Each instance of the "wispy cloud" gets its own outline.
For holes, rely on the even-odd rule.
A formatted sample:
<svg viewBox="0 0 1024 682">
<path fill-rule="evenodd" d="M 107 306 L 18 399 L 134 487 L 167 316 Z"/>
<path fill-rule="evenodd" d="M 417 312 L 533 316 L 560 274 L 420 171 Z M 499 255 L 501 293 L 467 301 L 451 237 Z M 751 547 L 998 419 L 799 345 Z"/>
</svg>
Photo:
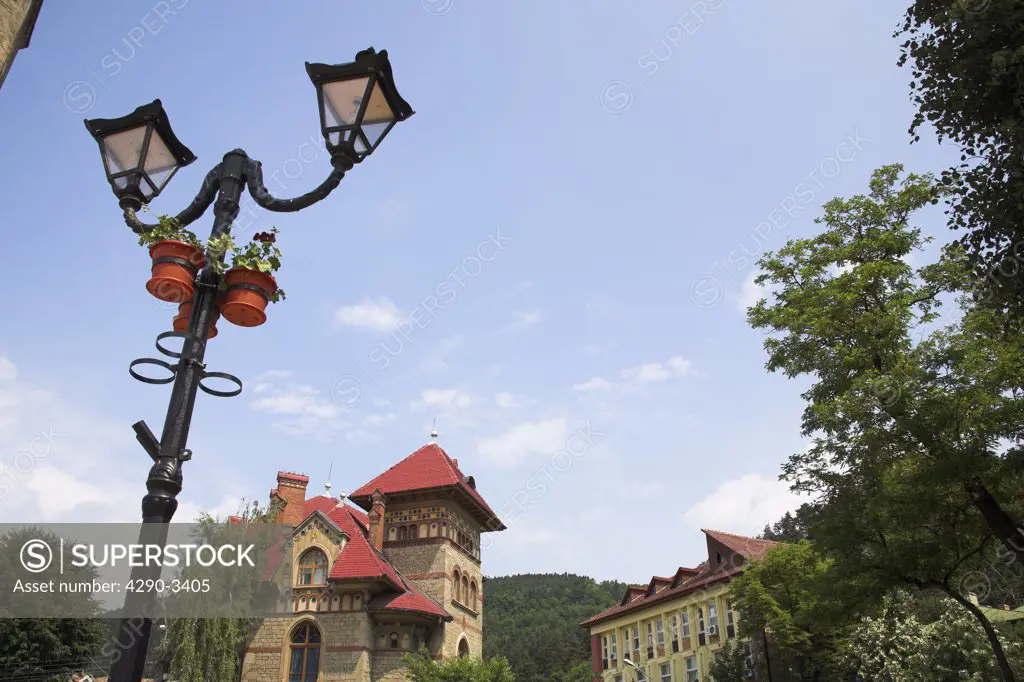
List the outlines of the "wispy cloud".
<svg viewBox="0 0 1024 682">
<path fill-rule="evenodd" d="M 766 524 L 775 522 L 788 511 L 792 511 L 808 499 L 791 492 L 787 484 L 776 479 L 752 474 L 724 481 L 717 489 L 682 513 L 683 520 L 694 529 L 704 528 L 723 529 L 742 534 L 755 534 L 763 530 Z"/>
<path fill-rule="evenodd" d="M 564 417 L 554 418 L 520 423 L 510 428 L 500 435 L 480 441 L 478 449 L 482 456 L 498 466 L 513 467 L 533 455 L 540 454 L 550 455 L 564 448 L 569 429 L 568 420 Z"/>
<path fill-rule="evenodd" d="M 605 391 L 609 390 L 613 387 L 612 383 L 605 379 L 600 377 L 595 377 L 572 387 L 573 391 L 581 392 L 596 391 Z"/>
<path fill-rule="evenodd" d="M 410 407 L 415 411 L 423 411 L 430 408 L 437 408 L 441 410 L 449 410 L 455 408 L 464 408 L 472 405 L 473 401 L 469 394 L 459 389 L 452 388 L 448 389 L 427 389 L 421 392 L 419 399 L 412 401 Z"/>
<path fill-rule="evenodd" d="M 355 328 L 376 331 L 388 331 L 394 329 L 403 319 L 401 313 L 392 301 L 385 297 L 380 297 L 376 299 L 366 298 L 357 304 L 344 306 L 337 309 L 334 314 L 335 320 L 338 324 Z"/>
<path fill-rule="evenodd" d="M 681 356 L 674 356 L 663 362 L 646 363 L 638 366 L 624 369 L 619 372 L 620 382 L 616 383 L 601 377 L 595 377 L 571 387 L 574 392 L 589 392 L 636 388 L 645 384 L 661 383 L 672 379 L 696 375 L 692 362 Z"/>
</svg>

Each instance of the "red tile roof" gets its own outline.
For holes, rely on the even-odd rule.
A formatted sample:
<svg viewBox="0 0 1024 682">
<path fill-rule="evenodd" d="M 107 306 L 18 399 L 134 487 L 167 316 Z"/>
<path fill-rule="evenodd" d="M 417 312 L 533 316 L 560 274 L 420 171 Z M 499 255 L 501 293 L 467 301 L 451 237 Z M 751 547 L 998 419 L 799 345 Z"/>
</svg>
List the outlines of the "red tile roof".
<svg viewBox="0 0 1024 682">
<path fill-rule="evenodd" d="M 743 566 L 731 562 L 713 565 L 708 561 L 704 561 L 694 569 L 679 568 L 675 579 L 683 578 L 678 584 L 653 593 L 648 589 L 657 582 L 666 579 L 655 576 L 649 586 L 628 585 L 626 594 L 621 602 L 581 623 L 581 627 L 588 627 L 624 614 L 679 597 L 719 582 L 728 580 L 742 572 Z M 746 560 L 755 560 L 763 558 L 765 552 L 779 543 L 710 530 L 702 530 L 706 535 L 720 543 Z M 639 590 L 643 590 L 643 596 L 632 598 Z"/>
<path fill-rule="evenodd" d="M 367 537 L 368 521 L 365 513 L 335 498 L 320 496 L 305 500 L 304 511 L 304 520 L 316 512 L 322 513 L 350 538 L 329 571 L 329 580 L 375 580 L 387 584 L 394 592 L 379 594 L 372 599 L 367 608 L 382 610 L 397 610 L 421 613 L 449 620 L 451 615 L 436 602 L 424 594 L 412 583 L 405 579 L 383 555 L 372 547 Z"/>
<path fill-rule="evenodd" d="M 443 449 L 434 442 L 420 448 L 404 459 L 354 492 L 350 497 L 356 504 L 368 509 L 370 496 L 377 490 L 386 495 L 414 491 L 442 488 L 456 488 L 462 491 L 479 507 L 478 511 L 489 520 L 487 526 L 489 530 L 503 530 L 505 527 L 473 486 L 469 485 L 469 479 L 459 469 L 456 461 L 451 459 Z"/>
<path fill-rule="evenodd" d="M 779 544 L 773 541 L 747 537 L 709 529 L 701 529 L 704 533 L 724 545 L 731 550 L 752 560 L 758 560 L 762 559 L 767 550 Z"/>
</svg>

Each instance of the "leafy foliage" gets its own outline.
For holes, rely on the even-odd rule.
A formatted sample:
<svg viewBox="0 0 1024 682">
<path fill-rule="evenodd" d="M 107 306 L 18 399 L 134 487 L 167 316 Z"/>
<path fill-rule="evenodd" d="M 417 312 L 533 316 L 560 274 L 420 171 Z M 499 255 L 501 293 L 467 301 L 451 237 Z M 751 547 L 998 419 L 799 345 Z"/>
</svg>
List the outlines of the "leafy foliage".
<svg viewBox="0 0 1024 682">
<path fill-rule="evenodd" d="M 269 232 L 257 233 L 252 240 L 240 249 L 236 249 L 232 258 L 232 267 L 267 273 L 277 272 L 281 265 L 281 253 L 276 244 L 276 236 L 280 231 L 275 227 Z M 285 292 L 279 288 L 269 297 L 273 303 L 285 299 Z"/>
<path fill-rule="evenodd" d="M 912 97 L 918 109 L 909 132 L 917 141 L 921 126 L 928 122 L 936 131 L 940 141 L 947 138 L 962 150 L 961 163 L 942 175 L 951 192 L 950 227 L 967 231 L 962 240 L 986 287 L 986 299 L 1020 312 L 1024 282 L 1021 276 L 1024 232 L 1024 105 L 1024 4 L 1017 0 L 914 0 L 907 11 L 904 23 L 896 35 L 905 37 L 899 65 L 911 64 L 913 79 L 911 83 Z"/>
<path fill-rule="evenodd" d="M 175 218 L 164 215 L 154 214 L 148 206 L 144 209 L 155 216 L 158 224 L 152 229 L 139 234 L 139 245 L 148 247 L 161 241 L 172 240 L 182 241 L 202 250 L 202 243 L 194 233 L 181 225 Z"/>
<path fill-rule="evenodd" d="M 747 312 L 751 325 L 777 332 L 765 341 L 769 370 L 813 379 L 804 395 L 803 434 L 814 439 L 811 449 L 791 456 L 782 473 L 796 488 L 817 495 L 817 501 L 798 512 L 822 556 L 834 561 L 832 585 L 850 590 L 840 601 L 849 607 L 876 600 L 897 584 L 939 591 L 958 601 L 983 627 L 1004 679 L 1014 679 L 994 628 L 958 591 L 958 582 L 997 540 L 1019 559 L 1023 556 L 1014 518 L 1022 511 L 1020 445 L 1024 414 L 1024 336 L 1017 321 L 973 304 L 977 283 L 959 246 L 950 246 L 938 263 L 915 268 L 906 259 L 927 242 L 909 221 L 916 210 L 938 201 L 946 191 L 931 176 L 905 175 L 899 164 L 881 168 L 872 175 L 869 194 L 826 202 L 820 235 L 793 241 L 762 259 L 758 284 L 772 287 L 771 301 L 762 300 Z M 771 629 L 782 645 L 796 651 L 826 650 L 835 643 L 836 630 L 792 629 L 778 614 Z M 814 588 L 797 594 L 808 609 L 830 593 Z M 953 315 L 940 316 L 940 307 L 952 299 L 958 305 Z M 777 604 L 799 625 L 801 610 Z M 807 559 L 796 566 L 814 567 Z"/>
<path fill-rule="evenodd" d="M 71 672 L 93 667 L 92 661 L 98 658 L 107 633 L 107 622 L 92 618 L 66 618 L 39 617 L 35 618 L 0 618 L 0 680 L 30 679 L 34 682 L 45 680 L 65 680 Z M 58 546 L 60 539 L 53 533 L 41 528 L 27 527 L 9 531 L 0 537 L 0 584 L 4 585 L 6 593 L 0 594 L 0 611 L 15 607 L 18 613 L 27 613 L 37 604 L 40 617 L 53 611 L 55 599 L 76 601 L 74 612 L 100 614 L 99 604 L 91 593 L 64 594 L 12 593 L 11 588 L 17 579 L 39 580 L 40 576 L 27 573 L 21 565 L 20 552 L 25 543 L 34 539 L 42 540 L 52 547 Z M 99 575 L 94 567 L 74 567 L 69 564 L 63 578 L 69 582 L 92 581 Z M 16 605 L 13 600 L 22 601 Z"/>
<path fill-rule="evenodd" d="M 168 620 L 166 633 L 158 654 L 173 679 L 179 682 L 208 682 L 212 680 L 236 680 L 241 670 L 241 649 L 245 639 L 259 625 L 259 620 L 242 614 L 233 618 L 176 618 Z M 236 540 L 239 530 L 249 524 L 273 523 L 277 510 L 264 508 L 254 500 L 244 505 L 238 516 L 239 522 L 229 526 L 205 514 L 199 520 L 199 532 L 207 543 L 217 544 L 216 538 L 227 533 Z M 235 586 L 225 589 L 215 590 L 213 594 L 182 595 L 183 599 L 206 599 L 230 598 L 239 611 L 246 611 L 246 595 Z M 229 576 L 239 576 L 241 580 L 247 578 L 240 572 L 229 572 Z M 183 577 L 192 578 L 196 575 L 183 573 Z M 222 570 L 218 575 L 223 578 L 225 574 Z"/>
<path fill-rule="evenodd" d="M 711 682 L 746 682 L 749 678 L 748 673 L 752 667 L 743 646 L 733 639 L 718 652 L 709 670 Z"/>
<path fill-rule="evenodd" d="M 844 667 L 859 680 L 879 680 L 885 682 L 981 682 L 1000 678 L 1000 672 L 985 633 L 974 618 L 957 603 L 946 598 L 942 602 L 939 617 L 930 623 L 919 617 L 923 611 L 921 601 L 908 592 L 899 590 L 886 595 L 880 614 L 866 616 L 847 631 L 840 658 Z M 1015 669 L 1022 670 L 1021 643 L 1004 639 L 1003 645 Z"/>
<path fill-rule="evenodd" d="M 515 676 L 507 660 L 503 657 L 497 657 L 484 659 L 471 657 L 449 659 L 442 661 L 435 661 L 423 652 L 419 655 L 407 654 L 403 659 L 408 667 L 408 677 L 414 682 L 515 682 Z"/>
<path fill-rule="evenodd" d="M 802 515 L 801 511 L 806 509 L 808 505 L 804 505 L 796 514 L 787 511 L 781 519 L 773 524 L 766 525 L 759 537 L 763 539 L 788 543 L 796 543 L 807 538 L 807 529 L 806 522 Z"/>
<path fill-rule="evenodd" d="M 590 646 L 587 632 L 578 626 L 581 622 L 619 602 L 626 587 L 623 583 L 608 581 L 599 583 L 590 578 L 571 574 L 527 574 L 485 579 L 483 585 L 485 600 L 485 620 L 484 655 L 506 657 L 520 682 L 588 682 L 590 674 Z"/>
</svg>

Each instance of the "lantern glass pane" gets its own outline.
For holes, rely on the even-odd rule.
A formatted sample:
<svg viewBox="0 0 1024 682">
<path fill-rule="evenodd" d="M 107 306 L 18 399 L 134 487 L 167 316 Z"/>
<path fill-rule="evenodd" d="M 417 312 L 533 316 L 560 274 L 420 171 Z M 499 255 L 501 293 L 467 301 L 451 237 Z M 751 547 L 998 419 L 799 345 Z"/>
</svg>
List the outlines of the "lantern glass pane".
<svg viewBox="0 0 1024 682">
<path fill-rule="evenodd" d="M 157 131 L 155 129 L 152 134 L 147 152 L 147 157 L 145 161 L 144 169 L 155 181 L 155 174 L 169 173 L 176 167 L 177 161 Z"/>
<path fill-rule="evenodd" d="M 380 86 L 379 80 L 374 85 L 371 91 L 368 104 L 362 122 L 363 127 L 369 124 L 385 123 L 394 120 L 394 113 L 387 101 Z"/>
<path fill-rule="evenodd" d="M 325 127 L 328 128 L 355 123 L 361 108 L 362 103 L 369 77 L 363 77 L 355 79 L 327 83 L 322 86 L 323 94 L 323 111 Z"/>
<path fill-rule="evenodd" d="M 377 143 L 391 127 L 393 123 L 391 120 L 385 122 L 365 124 L 362 127 L 362 131 L 371 147 L 376 145 Z"/>
<path fill-rule="evenodd" d="M 148 124 L 144 124 L 138 127 L 109 135 L 103 138 L 104 158 L 107 165 L 108 173 L 112 175 L 124 171 L 138 168 L 140 160 L 141 150 L 143 145 Z"/>
</svg>

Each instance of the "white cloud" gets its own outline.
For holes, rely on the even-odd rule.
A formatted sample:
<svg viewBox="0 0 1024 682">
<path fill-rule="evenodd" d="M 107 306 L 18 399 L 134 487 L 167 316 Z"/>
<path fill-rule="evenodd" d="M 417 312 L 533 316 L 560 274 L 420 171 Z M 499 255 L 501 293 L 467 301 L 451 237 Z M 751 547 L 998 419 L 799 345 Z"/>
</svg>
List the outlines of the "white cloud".
<svg viewBox="0 0 1024 682">
<path fill-rule="evenodd" d="M 524 422 L 512 427 L 505 432 L 495 437 L 482 440 L 478 448 L 481 455 L 499 466 L 514 467 L 530 456 L 536 454 L 552 455 L 565 447 L 569 431 L 567 418 L 562 417 L 531 422 Z"/>
<path fill-rule="evenodd" d="M 681 377 L 693 374 L 692 363 L 680 356 L 673 356 L 664 363 L 657 362 L 645 364 L 634 368 L 625 369 L 620 373 L 623 378 L 640 384 L 647 383 L 659 383 L 675 377 Z"/>
<path fill-rule="evenodd" d="M 745 535 L 752 535 L 762 531 L 766 524 L 775 522 L 787 512 L 794 510 L 807 499 L 790 491 L 787 483 L 755 474 L 751 474 L 725 481 L 712 493 L 689 508 L 683 515 L 683 520 L 695 529 L 708 528 Z"/>
<path fill-rule="evenodd" d="M 397 421 L 397 415 L 394 413 L 382 414 L 373 414 L 367 415 L 364 419 L 364 423 L 369 426 L 373 426 L 375 427 L 384 425 L 391 422 Z"/>
<path fill-rule="evenodd" d="M 17 375 L 17 370 L 15 366 L 8 358 L 0 356 L 0 381 L 13 381 Z"/>
<path fill-rule="evenodd" d="M 361 329 L 366 329 L 376 331 L 388 331 L 395 328 L 401 322 L 402 317 L 397 307 L 387 297 L 381 297 L 377 299 L 365 298 L 359 304 L 344 306 L 335 311 L 335 320 L 340 324 Z"/>
<path fill-rule="evenodd" d="M 428 389 L 421 392 L 419 400 L 411 402 L 411 409 L 420 411 L 430 408 L 439 408 L 443 410 L 454 408 L 462 408 L 470 406 L 473 401 L 467 393 L 459 389 Z"/>
<path fill-rule="evenodd" d="M 250 402 L 250 406 L 255 410 L 272 415 L 278 419 L 271 424 L 274 428 L 289 435 L 310 436 L 321 441 L 330 440 L 332 432 L 343 429 L 348 425 L 346 418 L 351 412 L 321 393 L 318 389 L 305 385 L 272 381 L 265 381 L 258 384 L 256 392 L 261 396 Z M 291 375 L 280 371 L 276 376 L 286 377 Z"/>
<path fill-rule="evenodd" d="M 521 407 L 521 403 L 519 401 L 513 394 L 505 392 L 495 394 L 494 398 L 496 403 L 503 409 L 511 409 Z"/>
<path fill-rule="evenodd" d="M 521 312 L 517 314 L 517 324 L 520 326 L 532 326 L 537 324 L 541 321 L 542 317 L 541 313 L 534 311 L 529 312 Z"/>
<path fill-rule="evenodd" d="M 572 391 L 582 392 L 604 390 L 608 390 L 612 388 L 612 383 L 603 378 L 599 377 L 595 377 L 572 387 Z"/>
</svg>

